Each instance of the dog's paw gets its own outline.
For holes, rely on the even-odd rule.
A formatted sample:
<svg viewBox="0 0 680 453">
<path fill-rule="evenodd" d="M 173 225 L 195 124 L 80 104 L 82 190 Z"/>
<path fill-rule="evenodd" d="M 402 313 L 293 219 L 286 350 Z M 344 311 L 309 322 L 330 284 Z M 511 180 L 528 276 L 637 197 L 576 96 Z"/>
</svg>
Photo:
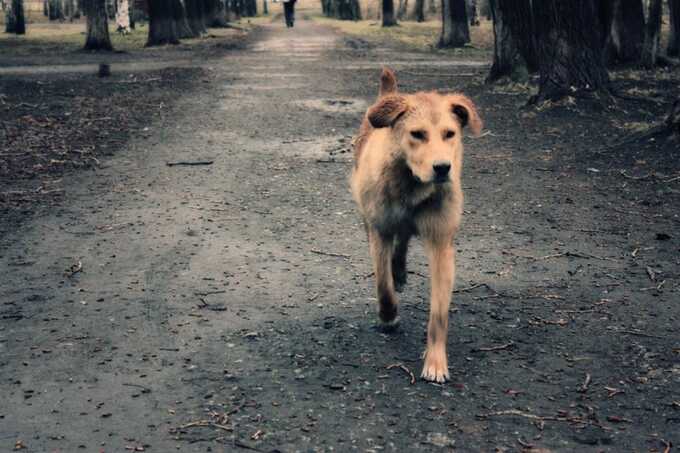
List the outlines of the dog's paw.
<svg viewBox="0 0 680 453">
<path fill-rule="evenodd" d="M 399 329 L 398 328 L 400 323 L 400 319 L 398 316 L 393 319 L 389 321 L 384 321 L 379 319 L 375 327 L 379 332 L 386 333 L 392 333 Z"/>
<path fill-rule="evenodd" d="M 446 354 L 443 350 L 441 353 L 426 352 L 424 366 L 421 375 L 422 378 L 428 381 L 440 383 L 443 383 L 450 379 Z"/>
</svg>

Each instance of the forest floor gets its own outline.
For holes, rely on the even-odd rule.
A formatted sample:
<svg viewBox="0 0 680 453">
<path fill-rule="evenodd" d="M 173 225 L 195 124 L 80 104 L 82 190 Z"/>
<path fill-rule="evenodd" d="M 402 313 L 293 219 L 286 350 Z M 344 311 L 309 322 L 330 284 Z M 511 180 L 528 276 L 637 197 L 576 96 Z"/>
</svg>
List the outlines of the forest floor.
<svg viewBox="0 0 680 453">
<path fill-rule="evenodd" d="M 1 150 L 0 197 L 0 450 L 24 447 L 24 451 L 327 451 L 668 452 L 680 443 L 680 162 L 677 142 L 644 135 L 662 116 L 678 92 L 679 69 L 613 72 L 617 96 L 608 105 L 572 100 L 526 108 L 531 86 L 483 84 L 489 59 L 447 58 L 347 37 L 327 27 L 302 20 L 290 31 L 279 22 L 255 29 L 234 48 L 196 55 L 195 66 L 120 73 L 99 80 L 93 73 L 9 74 L 0 79 L 0 115 L 6 140 Z M 451 381 L 441 386 L 419 380 L 428 308 L 428 270 L 421 246 L 415 245 L 409 256 L 409 284 L 401 297 L 401 329 L 390 335 L 375 330 L 376 310 L 368 247 L 347 188 L 352 156 L 347 148 L 366 108 L 375 97 L 381 63 L 395 68 L 403 90 L 462 90 L 475 100 L 487 125 L 483 136 L 466 142 L 464 222 L 458 240 L 458 276 L 448 345 Z M 33 150 L 35 161 L 19 161 L 23 149 Z M 203 161 L 205 166 L 167 165 L 181 161 Z"/>
</svg>

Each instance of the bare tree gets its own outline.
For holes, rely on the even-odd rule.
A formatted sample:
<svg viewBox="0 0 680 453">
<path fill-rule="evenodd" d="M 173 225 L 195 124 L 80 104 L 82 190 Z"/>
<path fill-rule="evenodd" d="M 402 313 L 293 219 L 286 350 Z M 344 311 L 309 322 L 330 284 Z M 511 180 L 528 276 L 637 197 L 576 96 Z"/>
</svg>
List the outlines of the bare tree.
<svg viewBox="0 0 680 453">
<path fill-rule="evenodd" d="M 25 18 L 23 0 L 11 0 L 11 2 L 6 5 L 7 9 L 5 12 L 6 26 L 6 33 L 13 33 L 19 35 L 26 33 Z"/>
<path fill-rule="evenodd" d="M 492 82 L 507 76 L 516 81 L 528 79 L 529 65 L 523 51 L 524 46 L 533 49 L 533 28 L 530 21 L 532 16 L 530 0 L 489 0 L 489 6 L 493 21 L 494 43 L 494 51 L 493 62 L 487 82 Z M 530 45 L 522 44 L 523 40 L 530 40 Z M 528 22 L 528 27 L 521 27 Z"/>
<path fill-rule="evenodd" d="M 670 27 L 669 40 L 667 50 L 667 56 L 680 56 L 680 0 L 668 0 L 670 23 Z"/>
<path fill-rule="evenodd" d="M 442 30 L 438 44 L 439 48 L 454 47 L 461 47 L 470 42 L 469 28 L 466 9 L 466 0 L 442 0 Z"/>
<path fill-rule="evenodd" d="M 85 46 L 85 50 L 105 50 L 110 51 L 113 49 L 111 44 L 108 27 L 108 20 L 106 8 L 106 0 L 84 0 L 84 8 L 87 19 L 87 34 Z"/>
<path fill-rule="evenodd" d="M 382 26 L 387 27 L 397 25 L 397 23 L 394 12 L 394 5 L 393 0 L 382 0 Z"/>
<path fill-rule="evenodd" d="M 642 48 L 641 63 L 643 67 L 652 68 L 656 65 L 660 41 L 661 18 L 662 12 L 662 0 L 649 0 L 647 19 L 645 26 L 644 40 Z"/>
<path fill-rule="evenodd" d="M 551 99 L 558 99 L 566 95 L 585 92 L 592 93 L 608 93 L 609 78 L 604 61 L 602 45 L 602 27 L 595 2 L 600 0 L 541 0 L 540 2 L 534 1 L 533 6 L 536 35 L 536 43 L 540 74 L 539 93 L 531 101 L 536 102 Z"/>
<path fill-rule="evenodd" d="M 415 0 L 414 17 L 414 19 L 418 22 L 424 22 L 425 20 L 425 0 Z"/>
<path fill-rule="evenodd" d="M 644 27 L 645 23 L 642 0 L 614 0 L 613 15 L 608 44 L 606 49 L 607 53 L 607 60 L 612 62 L 625 63 L 639 62 L 641 57 L 642 47 L 644 39 Z"/>
<path fill-rule="evenodd" d="M 397 13 L 397 19 L 399 20 L 403 20 L 406 16 L 408 8 L 408 0 L 399 0 L 399 5 Z"/>
<path fill-rule="evenodd" d="M 116 21 L 117 31 L 125 34 L 129 33 L 131 29 L 130 23 L 129 0 L 117 0 L 116 17 Z"/>
<path fill-rule="evenodd" d="M 182 17 L 181 5 L 179 0 L 148 0 L 149 16 L 149 32 L 146 46 L 152 46 L 168 44 L 179 44 L 178 20 Z"/>
</svg>

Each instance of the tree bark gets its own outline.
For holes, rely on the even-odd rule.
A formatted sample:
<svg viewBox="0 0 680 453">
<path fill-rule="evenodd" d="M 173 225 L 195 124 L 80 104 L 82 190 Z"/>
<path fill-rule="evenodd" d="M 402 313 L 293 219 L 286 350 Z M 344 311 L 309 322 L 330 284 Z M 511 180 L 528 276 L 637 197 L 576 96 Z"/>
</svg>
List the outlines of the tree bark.
<svg viewBox="0 0 680 453">
<path fill-rule="evenodd" d="M 608 44 L 606 48 L 606 60 L 612 63 L 636 63 L 640 61 L 643 41 L 644 41 L 644 16 L 642 0 L 615 0 L 614 5 L 613 17 Z"/>
<path fill-rule="evenodd" d="M 397 19 L 402 21 L 405 17 L 408 9 L 408 0 L 399 0 L 399 6 L 397 14 Z"/>
<path fill-rule="evenodd" d="M 23 0 L 12 0 L 8 5 L 7 3 L 6 18 L 6 32 L 21 35 L 26 33 L 25 18 Z"/>
<path fill-rule="evenodd" d="M 385 27 L 393 26 L 397 25 L 397 23 L 394 12 L 394 5 L 393 0 L 382 0 L 382 26 Z"/>
<path fill-rule="evenodd" d="M 87 18 L 87 33 L 86 42 L 84 48 L 87 50 L 105 50 L 110 51 L 113 49 L 111 44 L 108 27 L 108 20 L 105 0 L 86 0 L 84 3 L 85 11 Z"/>
<path fill-rule="evenodd" d="M 649 0 L 647 19 L 645 26 L 644 41 L 642 48 L 641 65 L 647 68 L 652 68 L 656 65 L 660 39 L 661 18 L 662 10 L 662 0 Z"/>
<path fill-rule="evenodd" d="M 146 46 L 152 46 L 168 44 L 179 44 L 178 20 L 182 17 L 181 5 L 178 0 L 148 0 L 149 16 L 149 32 Z"/>
<path fill-rule="evenodd" d="M 595 2 L 599 0 L 543 0 L 533 2 L 537 50 L 540 78 L 539 93 L 531 102 L 539 102 L 545 100 L 555 100 L 567 95 L 581 92 L 596 93 L 608 93 L 609 78 L 604 61 L 601 35 L 602 27 Z"/>
<path fill-rule="evenodd" d="M 439 48 L 462 47 L 470 41 L 469 27 L 467 17 L 465 0 L 442 0 L 442 30 L 438 44 Z"/>
<path fill-rule="evenodd" d="M 670 26 L 669 41 L 667 49 L 667 55 L 676 57 L 680 55 L 680 0 L 668 0 L 670 21 Z"/>
<path fill-rule="evenodd" d="M 666 119 L 666 125 L 669 129 L 671 131 L 676 135 L 680 135 L 680 100 L 676 100 L 674 103 L 668 116 Z"/>
<path fill-rule="evenodd" d="M 417 22 L 424 22 L 425 20 L 425 0 L 415 0 L 414 17 L 414 18 Z"/>
<path fill-rule="evenodd" d="M 57 20 L 62 20 L 64 19 L 61 2 L 60 0 L 48 0 L 48 17 L 50 21 Z"/>
<path fill-rule="evenodd" d="M 186 9 L 186 17 L 193 36 L 198 37 L 207 32 L 204 20 L 204 15 L 203 0 L 184 0 L 184 4 Z"/>
<path fill-rule="evenodd" d="M 131 29 L 130 25 L 130 21 L 129 0 L 117 0 L 116 19 L 117 31 L 127 35 Z"/>
<path fill-rule="evenodd" d="M 512 11 L 515 2 L 504 0 L 489 0 L 489 6 L 493 22 L 494 42 L 494 50 L 493 63 L 487 78 L 487 84 L 493 82 L 505 77 L 509 77 L 512 81 L 524 81 L 528 79 L 528 70 L 527 63 L 521 52 L 521 47 L 519 42 L 521 38 L 512 28 L 510 23 L 513 18 Z"/>
<path fill-rule="evenodd" d="M 470 22 L 470 26 L 476 26 L 480 25 L 480 22 L 478 16 L 477 0 L 469 0 L 469 10 Z"/>
</svg>

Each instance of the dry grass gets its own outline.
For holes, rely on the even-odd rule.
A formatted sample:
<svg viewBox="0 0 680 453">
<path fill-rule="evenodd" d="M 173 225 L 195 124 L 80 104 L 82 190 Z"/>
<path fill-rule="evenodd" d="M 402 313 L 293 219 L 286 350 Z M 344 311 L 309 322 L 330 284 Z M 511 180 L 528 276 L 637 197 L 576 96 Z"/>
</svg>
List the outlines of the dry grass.
<svg viewBox="0 0 680 453">
<path fill-rule="evenodd" d="M 349 35 L 361 38 L 379 44 L 397 43 L 410 50 L 419 51 L 434 51 L 441 32 L 441 21 L 432 19 L 422 23 L 411 21 L 401 21 L 398 26 L 385 28 L 381 26 L 380 22 L 375 20 L 349 21 L 341 21 L 317 16 L 312 18 L 320 23 L 332 26 Z M 489 51 L 493 48 L 493 34 L 490 22 L 483 20 L 480 26 L 471 27 L 471 44 L 461 49 L 447 49 L 442 51 L 447 53 L 464 54 L 468 56 L 488 56 Z"/>
<path fill-rule="evenodd" d="M 3 50 L 3 54 L 15 56 L 35 56 L 47 54 L 51 55 L 72 53 L 82 49 L 85 42 L 85 22 L 62 23 L 50 22 L 29 24 L 25 35 L 16 35 L 0 32 L 0 46 Z M 117 32 L 114 25 L 110 25 L 110 37 L 115 50 L 121 52 L 138 52 L 144 50 L 148 35 L 148 23 L 138 23 L 135 30 L 126 35 Z M 230 38 L 242 32 L 234 29 L 210 29 L 207 38 Z M 271 16 L 244 19 L 237 24 L 241 28 L 248 30 L 261 23 L 271 21 Z M 183 39 L 181 44 L 190 46 L 205 42 L 206 38 Z"/>
</svg>

